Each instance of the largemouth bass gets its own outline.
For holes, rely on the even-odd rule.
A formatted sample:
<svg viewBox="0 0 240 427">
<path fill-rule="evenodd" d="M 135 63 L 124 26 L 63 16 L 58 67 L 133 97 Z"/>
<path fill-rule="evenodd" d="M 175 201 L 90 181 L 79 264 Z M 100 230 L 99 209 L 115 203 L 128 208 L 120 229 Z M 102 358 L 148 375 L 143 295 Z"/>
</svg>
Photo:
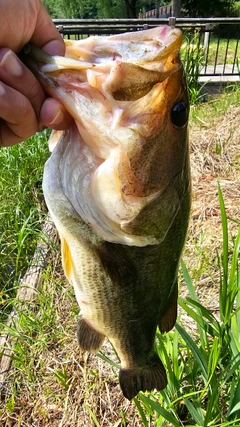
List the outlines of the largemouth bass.
<svg viewBox="0 0 240 427">
<path fill-rule="evenodd" d="M 152 29 L 106 37 L 92 37 L 78 41 L 66 41 L 66 57 L 51 57 L 44 53 L 32 48 L 29 54 L 37 61 L 36 74 L 47 92 L 62 102 L 76 122 L 70 129 L 53 135 L 50 141 L 53 151 L 45 166 L 43 182 L 43 188 L 47 206 L 60 234 L 63 267 L 67 279 L 74 287 L 81 314 L 77 328 L 77 338 L 82 349 L 91 352 L 98 352 L 106 336 L 115 348 L 121 361 L 121 367 L 119 375 L 120 386 L 125 397 L 131 399 L 141 390 L 163 389 L 167 383 L 166 372 L 153 346 L 157 325 L 162 333 L 170 330 L 176 322 L 178 289 L 177 278 L 179 261 L 186 236 L 190 205 L 190 175 L 187 125 L 189 107 L 187 89 L 182 65 L 178 55 L 182 39 L 180 30 L 165 26 Z"/>
</svg>

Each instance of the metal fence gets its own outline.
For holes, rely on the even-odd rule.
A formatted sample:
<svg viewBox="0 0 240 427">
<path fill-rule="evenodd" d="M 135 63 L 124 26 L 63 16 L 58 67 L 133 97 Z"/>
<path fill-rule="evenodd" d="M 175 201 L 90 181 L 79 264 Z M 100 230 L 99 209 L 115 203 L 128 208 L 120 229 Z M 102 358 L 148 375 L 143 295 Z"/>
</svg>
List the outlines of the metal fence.
<svg viewBox="0 0 240 427">
<path fill-rule="evenodd" d="M 230 76 L 239 79 L 240 67 L 240 18 L 171 18 L 145 19 L 110 19 L 96 20 L 74 19 L 55 19 L 54 22 L 60 32 L 65 38 L 78 39 L 93 35 L 106 35 L 143 30 L 161 25 L 174 25 L 183 30 L 183 49 L 185 49 L 184 59 L 189 57 L 186 52 L 201 59 L 201 75 L 206 77 L 221 76 L 227 77 Z"/>
<path fill-rule="evenodd" d="M 172 16 L 172 6 L 170 5 L 166 6 L 161 6 L 157 8 L 159 9 L 154 9 L 146 12 L 140 13 L 139 12 L 138 18 L 142 19 L 147 18 L 147 19 L 151 18 L 164 17 L 168 17 Z"/>
</svg>

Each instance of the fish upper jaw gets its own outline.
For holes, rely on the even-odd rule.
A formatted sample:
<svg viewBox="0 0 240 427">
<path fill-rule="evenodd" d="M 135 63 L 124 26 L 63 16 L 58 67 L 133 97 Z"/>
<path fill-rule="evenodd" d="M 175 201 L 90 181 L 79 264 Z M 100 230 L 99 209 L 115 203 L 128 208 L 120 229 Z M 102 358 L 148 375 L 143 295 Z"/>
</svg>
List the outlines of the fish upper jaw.
<svg viewBox="0 0 240 427">
<path fill-rule="evenodd" d="M 100 67 L 104 67 L 106 63 L 110 63 L 119 60 L 122 62 L 144 66 L 149 69 L 159 69 L 159 64 L 174 51 L 178 51 L 182 43 L 182 34 L 180 30 L 176 28 L 168 26 L 162 26 L 153 28 L 149 30 L 125 33 L 111 36 L 93 36 L 76 41 L 69 40 L 65 40 L 66 48 L 66 56 L 72 59 L 71 66 L 77 69 L 86 65 L 87 69 L 97 64 Z M 47 54 L 35 51 L 34 58 L 47 64 L 41 68 L 44 72 L 70 68 L 67 60 L 56 56 L 49 59 Z M 80 64 L 76 62 L 74 67 L 74 60 L 81 61 Z"/>
</svg>

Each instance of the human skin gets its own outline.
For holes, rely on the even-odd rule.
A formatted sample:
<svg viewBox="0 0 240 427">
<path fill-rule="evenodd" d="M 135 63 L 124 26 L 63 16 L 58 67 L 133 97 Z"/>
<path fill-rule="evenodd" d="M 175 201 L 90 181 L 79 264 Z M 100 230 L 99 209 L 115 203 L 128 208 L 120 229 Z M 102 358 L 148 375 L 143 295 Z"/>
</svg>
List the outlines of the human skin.
<svg viewBox="0 0 240 427">
<path fill-rule="evenodd" d="M 20 0 L 0 0 L 0 146 L 9 146 L 21 142 L 37 132 L 42 130 L 46 127 L 50 127 L 57 130 L 66 128 L 72 120 L 60 102 L 54 99 L 47 97 L 36 78 L 31 72 L 20 60 L 17 55 L 26 43 L 30 42 L 52 55 L 64 55 L 65 49 L 64 43 L 60 35 L 56 29 L 40 0 Z"/>
</svg>

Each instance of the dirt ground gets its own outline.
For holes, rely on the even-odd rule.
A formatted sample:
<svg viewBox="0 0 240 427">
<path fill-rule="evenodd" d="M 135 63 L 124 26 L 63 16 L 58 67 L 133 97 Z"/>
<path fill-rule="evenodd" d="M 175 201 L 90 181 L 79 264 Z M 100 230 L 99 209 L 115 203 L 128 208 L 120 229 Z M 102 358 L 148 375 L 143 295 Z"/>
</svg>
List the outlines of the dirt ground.
<svg viewBox="0 0 240 427">
<path fill-rule="evenodd" d="M 75 336 L 77 307 L 73 294 L 62 275 L 59 256 L 56 251 L 52 257 L 52 262 L 55 266 L 55 292 L 52 307 L 56 314 L 55 324 L 62 331 L 60 341 L 53 340 L 53 344 L 44 348 L 41 354 L 36 353 L 31 369 L 34 379 L 29 387 L 30 376 L 15 368 L 9 373 L 2 396 L 2 408 L 0 412 L 0 425 L 4 427 L 80 427 L 94 425 L 113 427 L 126 425 L 133 427 L 142 426 L 135 404 L 127 400 L 123 397 L 118 384 L 117 369 L 96 356 L 81 353 L 77 345 Z M 221 252 L 222 234 L 217 185 L 220 181 L 229 220 L 230 238 L 236 234 L 240 221 L 240 182 L 239 178 L 240 158 L 240 131 L 239 126 L 240 106 L 232 106 L 225 115 L 206 119 L 206 123 L 194 124 L 190 129 L 193 200 L 189 232 L 183 257 L 196 286 L 200 300 L 213 311 L 217 313 L 218 307 L 218 299 L 219 273 L 217 267 L 217 250 Z M 115 355 L 107 342 L 102 351 L 114 361 Z M 15 394 L 14 409 L 10 410 L 11 397 L 13 393 L 12 384 L 13 379 Z M 187 292 L 182 280 L 179 292 L 185 296 Z M 50 280 L 46 285 L 45 292 L 52 292 Z M 62 377 L 57 379 L 53 372 L 62 372 Z M 17 387 L 16 376 L 19 376 L 19 391 Z M 122 413 L 125 413 L 126 424 L 123 423 Z M 94 415 L 99 424 L 93 424 Z M 56 292 L 56 283 L 60 285 Z"/>
</svg>

